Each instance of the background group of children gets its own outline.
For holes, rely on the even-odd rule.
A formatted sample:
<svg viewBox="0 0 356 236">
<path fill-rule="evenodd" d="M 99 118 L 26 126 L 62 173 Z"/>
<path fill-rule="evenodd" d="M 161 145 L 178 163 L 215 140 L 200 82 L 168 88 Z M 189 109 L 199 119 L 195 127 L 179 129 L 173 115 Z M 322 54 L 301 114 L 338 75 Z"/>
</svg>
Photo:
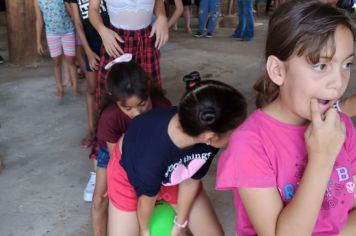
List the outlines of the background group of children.
<svg viewBox="0 0 356 236">
<path fill-rule="evenodd" d="M 174 25 L 174 18 L 182 14 L 173 14 L 171 19 L 167 20 L 163 2 L 159 0 L 138 4 L 134 1 L 96 0 L 65 0 L 66 6 L 62 0 L 34 0 L 37 19 L 36 23 L 38 52 L 43 53 L 41 34 L 44 21 L 50 54 L 55 63 L 56 95 L 62 98 L 63 92 L 61 69 L 62 54 L 69 70 L 74 95 L 80 95 L 76 80 L 75 51 L 76 33 L 82 43 L 86 56 L 88 134 L 82 141 L 82 147 L 91 148 L 96 174 L 92 174 L 83 197 L 90 202 L 93 197 L 91 220 L 94 235 L 148 235 L 148 220 L 157 199 L 163 199 L 174 205 L 177 213 L 171 235 L 185 235 L 187 226 L 194 235 L 223 235 L 223 230 L 200 181 L 207 172 L 213 158 L 219 149 L 226 145 L 231 134 L 229 145 L 218 161 L 217 188 L 221 190 L 231 189 L 234 193 L 237 214 L 236 229 L 238 235 L 288 235 L 292 232 L 302 235 L 338 235 L 353 235 L 355 224 L 356 132 L 351 120 L 331 107 L 345 92 L 350 76 L 356 33 L 352 20 L 337 8 L 314 1 L 290 1 L 276 10 L 270 20 L 266 46 L 266 74 L 254 85 L 259 95 L 257 101 L 258 110 L 253 113 L 244 121 L 246 114 L 246 101 L 236 89 L 217 81 L 200 81 L 199 74 L 193 73 L 186 76 L 187 90 L 177 108 L 173 108 L 162 92 L 158 49 L 168 41 L 168 27 Z M 348 115 L 355 115 L 355 95 L 337 105 Z M 119 62 L 106 70 L 105 66 L 125 53 L 132 54 L 132 62 Z M 249 41 L 248 37 L 244 39 L 237 29 L 233 37 Z M 339 203 L 332 207 L 329 203 L 331 199 Z"/>
</svg>

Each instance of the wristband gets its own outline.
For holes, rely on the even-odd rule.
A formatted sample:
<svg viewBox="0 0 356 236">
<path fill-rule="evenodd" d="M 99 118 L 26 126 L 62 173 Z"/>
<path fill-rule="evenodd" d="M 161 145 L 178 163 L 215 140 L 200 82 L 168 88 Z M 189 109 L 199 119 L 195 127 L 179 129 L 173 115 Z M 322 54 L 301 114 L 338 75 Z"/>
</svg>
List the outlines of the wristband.
<svg viewBox="0 0 356 236">
<path fill-rule="evenodd" d="M 188 220 L 184 220 L 186 221 L 182 224 L 179 224 L 177 221 L 177 216 L 175 216 L 174 221 L 173 221 L 176 227 L 177 225 L 177 227 L 182 229 L 186 228 L 186 227 L 188 224 Z"/>
</svg>

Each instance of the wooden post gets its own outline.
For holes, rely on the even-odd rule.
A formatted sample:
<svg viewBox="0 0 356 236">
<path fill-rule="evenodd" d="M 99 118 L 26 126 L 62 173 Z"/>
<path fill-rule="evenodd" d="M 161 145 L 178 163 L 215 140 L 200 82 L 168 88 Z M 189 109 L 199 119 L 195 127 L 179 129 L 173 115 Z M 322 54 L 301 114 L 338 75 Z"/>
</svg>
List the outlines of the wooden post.
<svg viewBox="0 0 356 236">
<path fill-rule="evenodd" d="M 33 4 L 33 0 L 6 0 L 6 13 L 7 29 L 9 52 L 9 61 L 14 64 L 21 65 L 27 65 L 35 62 L 37 58 L 36 40 L 35 23 L 35 13 Z"/>
</svg>

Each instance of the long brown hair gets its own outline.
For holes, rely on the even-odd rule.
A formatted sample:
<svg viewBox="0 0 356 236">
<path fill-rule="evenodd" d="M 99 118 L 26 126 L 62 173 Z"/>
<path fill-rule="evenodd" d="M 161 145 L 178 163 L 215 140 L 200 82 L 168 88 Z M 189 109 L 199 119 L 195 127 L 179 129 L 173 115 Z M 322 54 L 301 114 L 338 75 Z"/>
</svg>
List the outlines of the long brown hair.
<svg viewBox="0 0 356 236">
<path fill-rule="evenodd" d="M 341 26 L 345 27 L 351 31 L 355 40 L 356 36 L 356 32 L 354 24 L 352 20 L 345 11 L 336 8 L 329 4 L 322 3 L 316 0 L 291 0 L 278 8 L 269 20 L 268 32 L 265 50 L 265 59 L 272 55 L 274 55 L 282 61 L 287 61 L 293 55 L 301 56 L 305 55 L 308 61 L 314 64 L 319 61 L 321 52 L 327 45 L 332 47 L 330 58 L 335 54 L 335 47 L 334 36 L 337 26 Z M 266 70 L 265 74 L 255 83 L 254 88 L 257 92 L 256 105 L 259 108 L 269 104 L 277 98 L 279 94 L 279 87 L 271 81 Z"/>
</svg>

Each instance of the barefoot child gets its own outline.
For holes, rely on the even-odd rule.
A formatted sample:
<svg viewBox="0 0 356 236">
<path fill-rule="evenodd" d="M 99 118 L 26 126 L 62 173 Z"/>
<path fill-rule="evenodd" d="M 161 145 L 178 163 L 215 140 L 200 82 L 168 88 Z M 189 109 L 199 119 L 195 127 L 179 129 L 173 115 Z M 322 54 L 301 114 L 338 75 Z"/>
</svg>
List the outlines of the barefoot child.
<svg viewBox="0 0 356 236">
<path fill-rule="evenodd" d="M 36 19 L 36 32 L 37 50 L 40 55 L 43 55 L 44 50 L 43 49 L 41 35 L 42 35 L 43 23 L 45 26 L 46 36 L 50 54 L 54 62 L 54 70 L 56 85 L 56 97 L 63 97 L 64 94 L 62 82 L 62 62 L 63 58 L 62 54 L 64 54 L 64 61 L 67 65 L 69 69 L 69 73 L 73 86 L 73 94 L 78 97 L 80 94 L 77 82 L 77 75 L 75 63 L 75 38 L 74 27 L 69 16 L 64 4 L 63 0 L 33 0 L 35 9 Z"/>
</svg>

